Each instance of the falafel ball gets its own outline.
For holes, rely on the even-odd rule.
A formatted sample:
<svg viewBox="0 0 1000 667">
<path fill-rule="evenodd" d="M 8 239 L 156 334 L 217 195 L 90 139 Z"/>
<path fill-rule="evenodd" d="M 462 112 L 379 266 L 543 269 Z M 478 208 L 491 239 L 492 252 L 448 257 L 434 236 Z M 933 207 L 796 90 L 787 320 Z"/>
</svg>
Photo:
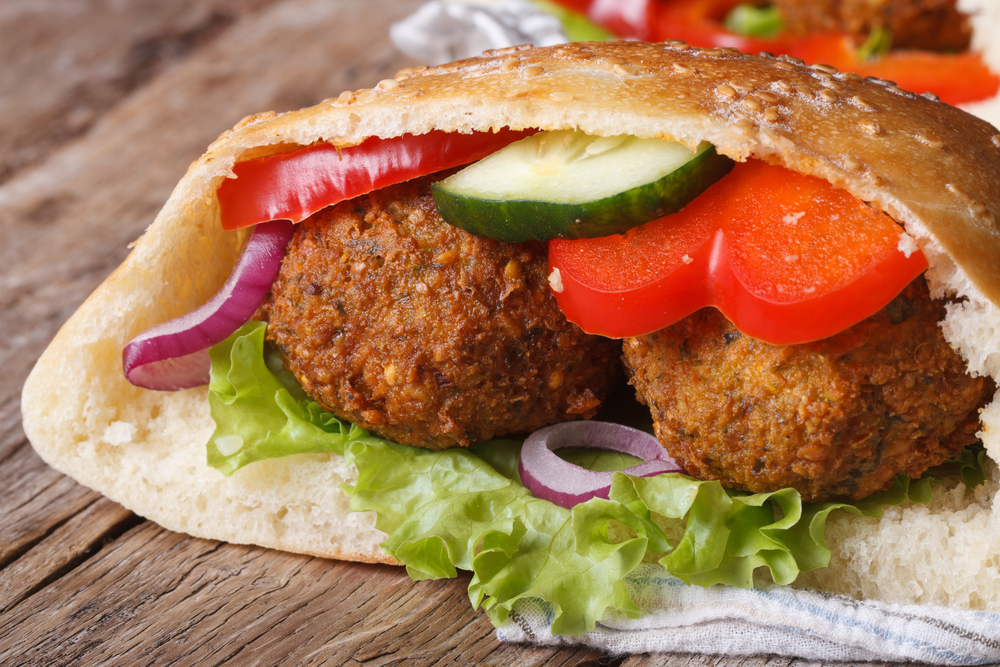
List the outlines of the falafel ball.
<svg viewBox="0 0 1000 667">
<path fill-rule="evenodd" d="M 837 31 L 863 38 L 877 28 L 887 29 L 891 33 L 893 48 L 907 48 L 933 51 L 960 52 L 969 49 L 971 40 L 971 28 L 967 19 L 958 9 L 954 0 L 772 0 L 791 32 L 806 34 L 828 31 Z"/>
<path fill-rule="evenodd" d="M 268 321 L 267 338 L 274 343 L 305 391 L 328 411 L 393 441 L 436 449 L 461 446 L 507 434 L 530 432 L 554 422 L 591 417 L 620 378 L 620 342 L 587 335 L 564 318 L 549 290 L 546 245 L 538 243 L 516 244 L 475 237 L 442 221 L 430 193 L 427 177 L 382 189 L 320 211 L 298 225 L 272 290 L 257 316 Z"/>
<path fill-rule="evenodd" d="M 899 472 L 914 478 L 977 440 L 978 410 L 994 392 L 991 379 L 970 377 L 962 359 L 945 341 L 938 324 L 945 314 L 943 303 L 931 299 L 924 279 L 920 276 L 883 310 L 833 337 L 803 345 L 775 346 L 741 334 L 717 309 L 704 308 L 669 328 L 625 342 L 624 357 L 639 399 L 650 406 L 658 439 L 684 469 L 698 478 L 719 480 L 726 486 L 758 493 L 792 486 L 811 502 L 846 497 L 857 500 L 889 487 Z"/>
</svg>

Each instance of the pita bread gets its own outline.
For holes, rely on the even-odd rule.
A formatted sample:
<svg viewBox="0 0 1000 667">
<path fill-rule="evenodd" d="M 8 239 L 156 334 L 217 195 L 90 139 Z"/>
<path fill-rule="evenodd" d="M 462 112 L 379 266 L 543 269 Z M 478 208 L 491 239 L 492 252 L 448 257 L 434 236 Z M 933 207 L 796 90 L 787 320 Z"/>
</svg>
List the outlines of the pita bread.
<svg viewBox="0 0 1000 667">
<path fill-rule="evenodd" d="M 517 47 L 438 67 L 405 71 L 371 89 L 352 92 L 297 112 L 251 116 L 223 135 L 191 167 L 129 257 L 65 325 L 28 378 L 23 395 L 24 430 L 40 455 L 51 465 L 165 527 L 203 537 L 347 559 L 392 562 L 377 546 L 382 538 L 369 515 L 350 514 L 338 486 L 353 476 L 339 456 L 299 456 L 253 464 L 227 479 L 205 465 L 204 444 L 212 431 L 204 388 L 163 394 L 135 388 L 122 378 L 121 351 L 126 342 L 147 327 L 192 310 L 222 285 L 247 234 L 222 232 L 216 190 L 237 162 L 326 140 L 340 146 L 359 145 L 366 137 L 511 128 L 578 129 L 596 135 L 628 134 L 677 140 L 691 146 L 707 140 L 732 159 L 761 159 L 825 179 L 888 212 L 914 237 L 931 262 L 927 276 L 935 297 L 951 299 L 943 331 L 975 374 L 1000 377 L 1000 135 L 989 124 L 935 100 L 822 66 L 808 67 L 795 59 L 746 56 L 727 49 L 693 49 L 679 43 L 655 44 L 619 42 L 533 49 Z M 833 566 L 803 579 L 811 587 L 892 601 L 1000 608 L 1000 517 L 991 510 L 1000 480 L 992 464 L 992 479 L 975 491 L 940 484 L 930 506 L 891 508 L 882 522 L 839 515 L 830 527 Z M 1000 460 L 1000 397 L 982 413 L 982 437 L 993 460 Z"/>
</svg>

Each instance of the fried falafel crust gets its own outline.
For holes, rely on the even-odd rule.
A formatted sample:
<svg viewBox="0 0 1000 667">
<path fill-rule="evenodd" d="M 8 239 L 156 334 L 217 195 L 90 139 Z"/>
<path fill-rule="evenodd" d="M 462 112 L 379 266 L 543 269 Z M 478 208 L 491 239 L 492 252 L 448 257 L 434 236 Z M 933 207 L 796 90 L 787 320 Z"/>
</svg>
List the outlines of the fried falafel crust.
<svg viewBox="0 0 1000 667">
<path fill-rule="evenodd" d="M 437 449 L 468 444 L 507 434 L 529 432 L 551 423 L 592 416 L 620 377 L 618 342 L 587 335 L 564 318 L 548 288 L 547 252 L 543 243 L 513 244 L 475 237 L 444 222 L 437 213 L 427 178 L 384 189 L 321 211 L 299 225 L 261 315 L 269 321 L 268 334 L 307 393 L 328 411 L 397 442 Z"/>
<path fill-rule="evenodd" d="M 827 31 L 840 31 L 863 38 L 874 29 L 885 28 L 891 32 L 894 47 L 939 51 L 966 51 L 970 46 L 972 31 L 967 18 L 956 8 L 956 0 L 774 0 L 774 4 L 782 15 L 789 29 L 799 35 Z"/>
<path fill-rule="evenodd" d="M 720 480 L 726 487 L 764 493 L 785 487 L 797 488 L 806 500 L 819 501 L 845 497 L 857 500 L 888 487 L 899 472 L 914 478 L 977 440 L 978 410 L 993 393 L 992 380 L 970 377 L 960 356 L 946 343 L 937 324 L 946 315 L 942 303 L 931 300 L 924 279 L 919 277 L 882 311 L 833 337 L 807 344 L 778 347 L 741 334 L 716 308 L 703 308 L 670 328 L 625 342 L 623 354 L 639 399 L 651 407 L 658 439 L 684 469 L 698 478 Z"/>
</svg>

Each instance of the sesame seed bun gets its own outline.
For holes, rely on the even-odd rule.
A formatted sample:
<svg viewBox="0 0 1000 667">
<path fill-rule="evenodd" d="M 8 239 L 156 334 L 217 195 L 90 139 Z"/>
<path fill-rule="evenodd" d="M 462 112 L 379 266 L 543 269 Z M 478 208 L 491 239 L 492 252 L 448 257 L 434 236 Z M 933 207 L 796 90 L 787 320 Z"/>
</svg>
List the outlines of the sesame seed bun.
<svg viewBox="0 0 1000 667">
<path fill-rule="evenodd" d="M 827 180 L 886 211 L 914 237 L 930 261 L 928 277 L 934 296 L 951 299 L 943 332 L 975 373 L 1000 378 L 1000 137 L 990 124 L 933 99 L 822 66 L 808 67 L 795 59 L 749 56 L 727 49 L 694 49 L 678 43 L 615 42 L 504 50 L 439 67 L 405 71 L 369 90 L 350 92 L 298 112 L 252 116 L 221 136 L 189 170 L 124 264 L 94 293 L 60 332 L 28 378 L 23 397 L 24 428 L 39 454 L 52 465 L 165 527 L 203 537 L 355 560 L 390 561 L 376 546 L 384 538 L 367 515 L 347 514 L 347 501 L 337 489 L 354 474 L 337 455 L 299 456 L 255 463 L 227 480 L 204 464 L 204 445 L 212 431 L 204 387 L 175 393 L 150 392 L 128 385 L 121 372 L 121 349 L 138 332 L 200 305 L 223 284 L 247 234 L 222 232 L 216 189 L 237 162 L 323 141 L 349 147 L 371 136 L 390 137 L 439 130 L 463 132 L 501 128 L 579 129 L 594 135 L 628 134 L 677 140 L 692 147 L 705 140 L 735 160 L 760 159 Z M 841 515 L 830 522 L 834 565 L 802 580 L 817 588 L 892 601 L 1000 608 L 1000 567 L 984 556 L 1000 552 L 1000 525 L 991 508 L 1000 483 L 993 464 L 991 480 L 974 492 L 940 484 L 930 506 L 892 508 L 882 521 Z M 996 397 L 982 415 L 982 437 L 993 460 L 1000 459 L 1000 401 Z M 925 547 L 912 536 L 948 534 Z M 903 567 L 913 578 L 896 576 Z"/>
</svg>

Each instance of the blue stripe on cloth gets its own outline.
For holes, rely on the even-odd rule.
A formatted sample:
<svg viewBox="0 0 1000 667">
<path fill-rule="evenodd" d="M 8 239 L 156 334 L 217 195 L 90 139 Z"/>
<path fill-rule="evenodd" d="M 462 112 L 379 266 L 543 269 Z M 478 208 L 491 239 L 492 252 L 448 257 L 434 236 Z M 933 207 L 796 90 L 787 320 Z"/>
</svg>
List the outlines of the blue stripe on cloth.
<svg viewBox="0 0 1000 667">
<path fill-rule="evenodd" d="M 995 663 L 995 659 L 975 658 L 965 655 L 958 654 L 917 638 L 893 632 L 885 627 L 836 614 L 832 611 L 815 604 L 802 600 L 797 597 L 786 592 L 775 589 L 761 589 L 754 592 L 776 601 L 788 608 L 799 611 L 804 611 L 840 626 L 859 629 L 887 640 L 910 646 L 934 656 L 946 658 L 959 664 L 974 665 Z"/>
</svg>

